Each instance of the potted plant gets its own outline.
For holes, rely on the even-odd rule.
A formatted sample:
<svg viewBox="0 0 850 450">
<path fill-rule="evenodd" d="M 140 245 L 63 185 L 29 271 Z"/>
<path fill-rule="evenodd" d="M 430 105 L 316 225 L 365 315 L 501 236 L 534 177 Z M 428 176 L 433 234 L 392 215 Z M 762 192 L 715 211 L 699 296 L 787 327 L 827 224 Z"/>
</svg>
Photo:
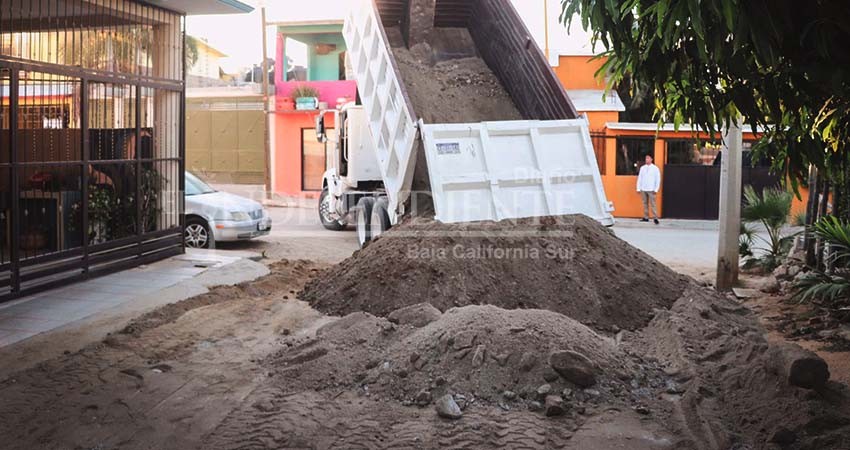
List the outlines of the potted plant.
<svg viewBox="0 0 850 450">
<path fill-rule="evenodd" d="M 297 111 L 298 110 L 314 110 L 318 108 L 319 98 L 319 92 L 313 87 L 305 85 L 299 85 L 292 90 L 290 97 L 294 98 Z"/>
</svg>

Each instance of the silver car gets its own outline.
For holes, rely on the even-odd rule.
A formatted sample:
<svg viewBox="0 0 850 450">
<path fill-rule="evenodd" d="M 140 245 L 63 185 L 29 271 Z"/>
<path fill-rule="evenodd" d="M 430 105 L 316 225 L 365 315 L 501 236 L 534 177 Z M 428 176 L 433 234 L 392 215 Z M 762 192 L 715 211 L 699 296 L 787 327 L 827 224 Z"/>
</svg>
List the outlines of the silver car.
<svg viewBox="0 0 850 450">
<path fill-rule="evenodd" d="M 272 222 L 267 212 L 260 203 L 243 197 L 224 192 L 217 191 L 193 174 L 185 172 L 185 205 L 186 227 L 184 231 L 186 246 L 194 248 L 214 248 L 216 242 L 246 240 L 270 234 Z"/>
</svg>

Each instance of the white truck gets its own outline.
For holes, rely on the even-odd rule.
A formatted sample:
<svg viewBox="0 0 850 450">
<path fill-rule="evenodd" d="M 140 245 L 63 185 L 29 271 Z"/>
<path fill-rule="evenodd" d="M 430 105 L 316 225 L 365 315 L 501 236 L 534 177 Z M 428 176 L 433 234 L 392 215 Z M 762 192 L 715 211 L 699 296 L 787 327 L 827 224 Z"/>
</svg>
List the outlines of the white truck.
<svg viewBox="0 0 850 450">
<path fill-rule="evenodd" d="M 356 75 L 359 101 L 337 110 L 320 112 L 316 125 L 318 140 L 331 144 L 319 207 L 321 221 L 326 228 L 339 231 L 354 220 L 361 246 L 381 234 L 423 202 L 411 200 L 416 171 L 418 188 L 427 192 L 436 220 L 448 223 L 581 213 L 608 225 L 613 225 L 612 204 L 606 199 L 585 118 L 579 118 L 550 66 L 528 32 L 509 0 L 374 0 L 353 8 L 346 20 L 343 31 L 351 68 Z M 441 30 L 465 28 L 475 43 L 473 51 L 491 68 L 526 120 L 467 123 L 428 123 L 417 117 L 388 40 L 387 27 L 399 27 L 406 46 L 425 41 L 439 48 Z M 335 114 L 336 131 L 327 135 L 324 123 L 326 114 Z M 416 191 L 416 200 L 423 200 Z"/>
</svg>

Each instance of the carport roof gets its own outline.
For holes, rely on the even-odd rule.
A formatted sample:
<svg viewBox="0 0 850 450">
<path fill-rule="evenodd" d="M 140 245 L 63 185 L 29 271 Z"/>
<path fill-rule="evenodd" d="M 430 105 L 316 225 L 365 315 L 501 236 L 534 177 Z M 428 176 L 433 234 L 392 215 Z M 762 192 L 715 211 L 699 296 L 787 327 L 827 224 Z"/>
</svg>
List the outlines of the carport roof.
<svg viewBox="0 0 850 450">
<path fill-rule="evenodd" d="M 189 15 L 229 14 L 246 13 L 253 11 L 254 7 L 237 0 L 140 0 L 139 3 L 146 3 Z"/>
</svg>

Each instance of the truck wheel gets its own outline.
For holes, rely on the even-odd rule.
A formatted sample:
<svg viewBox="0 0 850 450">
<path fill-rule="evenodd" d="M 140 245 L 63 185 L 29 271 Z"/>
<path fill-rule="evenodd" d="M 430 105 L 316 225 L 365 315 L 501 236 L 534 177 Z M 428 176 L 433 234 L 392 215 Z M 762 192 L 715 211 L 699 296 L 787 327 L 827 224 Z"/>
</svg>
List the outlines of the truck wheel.
<svg viewBox="0 0 850 450">
<path fill-rule="evenodd" d="M 356 223 L 356 227 L 358 239 L 361 248 L 367 244 L 371 239 L 371 219 L 373 207 L 375 203 L 375 199 L 372 197 L 363 197 L 357 202 Z"/>
<path fill-rule="evenodd" d="M 327 188 L 324 188 L 321 193 L 318 205 L 320 221 L 325 228 L 332 231 L 340 231 L 344 229 L 346 224 L 333 218 L 331 207 L 331 198 Z"/>
<path fill-rule="evenodd" d="M 375 203 L 372 209 L 370 233 L 372 241 L 385 232 L 388 231 L 391 226 L 388 210 L 388 199 L 385 197 L 380 197 Z"/>
</svg>

